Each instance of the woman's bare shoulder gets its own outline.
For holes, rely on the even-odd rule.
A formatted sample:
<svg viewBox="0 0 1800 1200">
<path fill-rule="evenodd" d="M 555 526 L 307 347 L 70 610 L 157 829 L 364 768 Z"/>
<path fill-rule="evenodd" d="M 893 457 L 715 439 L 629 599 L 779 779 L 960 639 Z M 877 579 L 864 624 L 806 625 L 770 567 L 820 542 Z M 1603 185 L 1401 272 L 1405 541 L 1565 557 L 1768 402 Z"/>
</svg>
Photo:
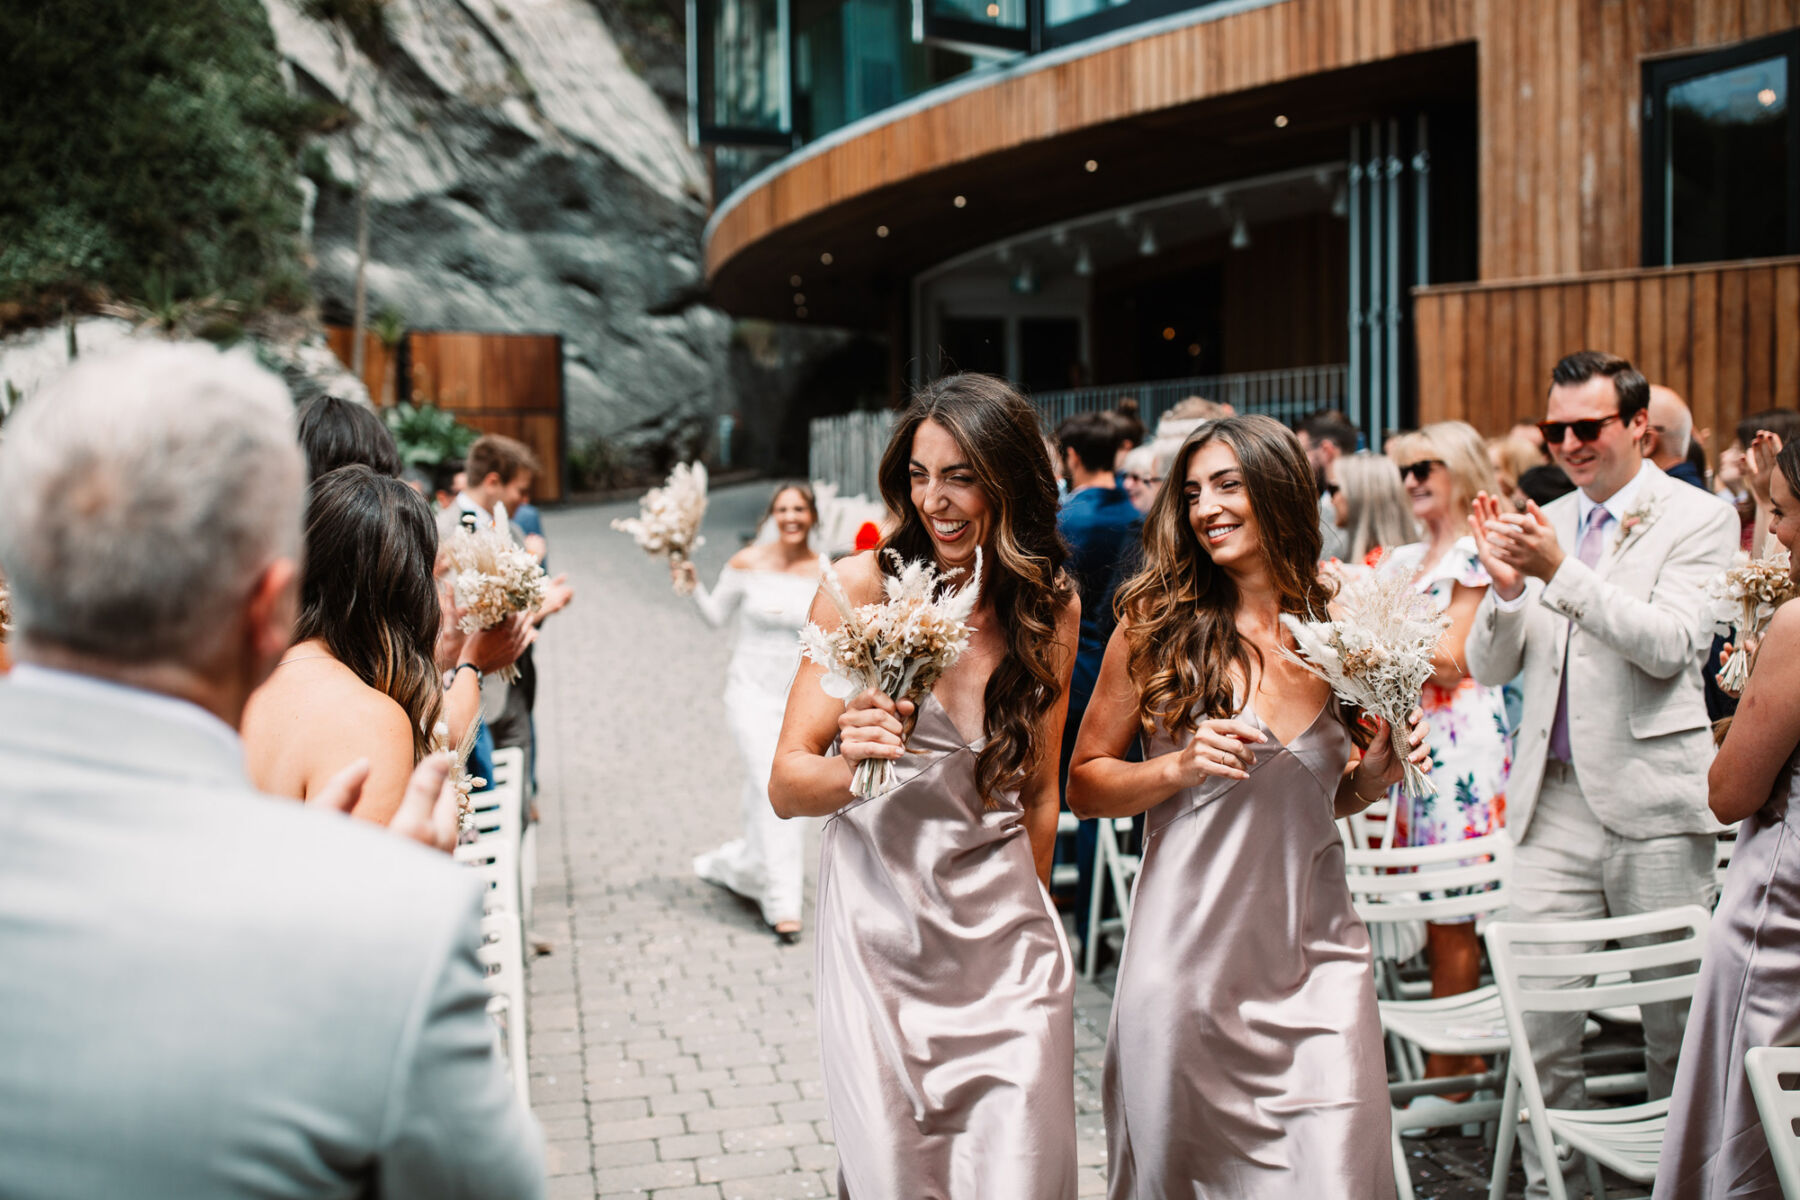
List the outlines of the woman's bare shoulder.
<svg viewBox="0 0 1800 1200">
<path fill-rule="evenodd" d="M 311 740 L 326 739 L 341 746 L 366 745 L 372 740 L 403 737 L 411 744 L 410 720 L 399 702 L 364 682 L 347 667 L 330 659 L 285 664 L 252 696 L 252 708 L 258 730 Z"/>
<path fill-rule="evenodd" d="M 743 547 L 730 557 L 727 565 L 738 570 L 754 570 L 767 569 L 768 557 L 766 549 L 763 545 L 754 543 Z"/>
</svg>

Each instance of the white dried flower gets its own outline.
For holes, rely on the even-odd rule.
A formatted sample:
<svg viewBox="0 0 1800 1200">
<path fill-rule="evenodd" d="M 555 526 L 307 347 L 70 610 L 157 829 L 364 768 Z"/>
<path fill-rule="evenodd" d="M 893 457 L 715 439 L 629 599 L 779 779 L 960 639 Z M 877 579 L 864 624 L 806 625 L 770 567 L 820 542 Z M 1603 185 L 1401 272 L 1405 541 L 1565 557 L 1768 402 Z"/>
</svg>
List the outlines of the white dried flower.
<svg viewBox="0 0 1800 1200">
<path fill-rule="evenodd" d="M 494 626 L 516 614 L 536 612 L 545 599 L 549 579 L 536 559 L 507 536 L 507 516 L 503 506 L 498 506 L 494 527 L 459 528 L 451 537 L 445 551 L 451 567 L 450 584 L 455 605 L 461 612 L 459 627 L 464 633 L 474 633 Z M 509 666 L 500 673 L 511 682 L 517 678 L 517 668 Z"/>
<path fill-rule="evenodd" d="M 1791 577 L 1789 552 L 1778 548 L 1762 559 L 1741 561 L 1707 582 L 1708 612 L 1717 633 L 1729 635 L 1735 629 L 1734 650 L 1718 674 L 1719 687 L 1730 695 L 1740 695 L 1750 675 L 1751 659 L 1745 643 L 1763 636 L 1777 608 L 1797 593 Z"/>
<path fill-rule="evenodd" d="M 705 540 L 699 534 L 708 499 L 708 475 L 703 463 L 677 464 L 663 486 L 650 489 L 640 501 L 640 515 L 635 518 L 613 520 L 612 529 L 630 533 L 638 545 L 652 556 L 667 556 L 674 562 L 684 561 Z M 693 589 L 684 581 L 677 581 L 677 593 L 686 594 Z"/>
<path fill-rule="evenodd" d="M 1345 579 L 1334 604 L 1338 614 L 1332 619 L 1308 622 L 1284 613 L 1280 620 L 1294 637 L 1299 654 L 1282 647 L 1280 653 L 1329 683 L 1338 697 L 1387 722 L 1393 753 L 1404 765 L 1403 791 L 1413 799 L 1436 795 L 1436 786 L 1411 761 L 1407 717 L 1418 706 L 1424 682 L 1434 673 L 1433 660 L 1439 640 L 1449 623 L 1415 587 L 1405 571 L 1379 568 Z"/>
<path fill-rule="evenodd" d="M 967 648 L 973 629 L 966 623 L 978 600 L 981 580 L 981 555 L 978 548 L 972 575 L 958 590 L 940 596 L 941 585 L 964 573 L 960 568 L 941 573 L 923 560 L 904 564 L 895 551 L 887 551 L 897 572 L 883 579 L 885 602 L 853 607 L 833 567 L 827 562 L 821 576 L 821 588 L 837 609 L 843 624 L 831 632 L 810 621 L 799 634 L 804 656 L 825 668 L 821 688 L 840 701 L 872 688 L 895 700 L 910 699 L 917 705 Z M 877 796 L 893 786 L 893 768 L 890 760 L 869 759 L 859 763 L 852 780 L 852 793 L 864 797 Z"/>
</svg>

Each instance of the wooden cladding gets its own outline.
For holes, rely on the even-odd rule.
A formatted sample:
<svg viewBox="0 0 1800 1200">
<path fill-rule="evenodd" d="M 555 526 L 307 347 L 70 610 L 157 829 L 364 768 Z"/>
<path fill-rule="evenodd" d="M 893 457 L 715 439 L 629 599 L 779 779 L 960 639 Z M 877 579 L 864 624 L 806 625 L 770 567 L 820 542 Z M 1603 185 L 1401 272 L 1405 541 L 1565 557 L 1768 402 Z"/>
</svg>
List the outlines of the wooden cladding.
<svg viewBox="0 0 1800 1200">
<path fill-rule="evenodd" d="M 415 331 L 407 333 L 395 372 L 397 380 L 388 398 L 404 395 L 415 403 L 429 403 L 453 413 L 459 421 L 480 431 L 512 437 L 530 446 L 544 468 L 533 487 L 536 501 L 560 502 L 566 495 L 561 339 L 558 335 Z M 378 389 L 386 375 L 370 348 L 364 377 L 378 403 L 384 393 Z M 345 363 L 350 362 L 351 330 L 335 327 L 329 331 L 332 348 Z"/>
<path fill-rule="evenodd" d="M 401 396 L 397 378 L 399 361 L 398 347 L 389 347 L 372 332 L 364 331 L 364 366 L 361 378 L 374 404 L 380 408 L 395 403 Z M 327 344 L 347 369 L 353 365 L 353 328 L 343 326 L 331 326 L 327 328 Z"/>
<path fill-rule="evenodd" d="M 1800 25 L 1799 0 L 1484 0 L 1478 5 L 1481 210 L 1481 279 L 1506 279 L 1632 268 L 1641 263 L 1642 61 L 1648 57 L 1712 49 Z"/>
<path fill-rule="evenodd" d="M 1771 407 L 1793 408 L 1800 399 L 1800 257 L 1664 268 L 1541 281 L 1419 289 L 1414 296 L 1420 422 L 1463 418 L 1485 434 L 1501 433 L 1517 420 L 1541 420 L 1550 370 L 1561 356 L 1578 349 L 1601 349 L 1627 357 L 1654 383 L 1668 385 L 1688 400 L 1697 429 L 1715 429 L 1714 447 L 1730 440 L 1729 430 L 1742 415 Z"/>
<path fill-rule="evenodd" d="M 797 162 L 721 216 L 706 246 L 709 276 L 749 244 L 808 216 L 872 191 L 1041 139 L 1301 77 L 1469 41 L 1474 37 L 1477 0 L 1281 0 L 1096 51 L 1036 70 L 1026 61 L 1017 74 L 914 111 Z M 1499 7 L 1511 0 L 1480 0 Z"/>
</svg>

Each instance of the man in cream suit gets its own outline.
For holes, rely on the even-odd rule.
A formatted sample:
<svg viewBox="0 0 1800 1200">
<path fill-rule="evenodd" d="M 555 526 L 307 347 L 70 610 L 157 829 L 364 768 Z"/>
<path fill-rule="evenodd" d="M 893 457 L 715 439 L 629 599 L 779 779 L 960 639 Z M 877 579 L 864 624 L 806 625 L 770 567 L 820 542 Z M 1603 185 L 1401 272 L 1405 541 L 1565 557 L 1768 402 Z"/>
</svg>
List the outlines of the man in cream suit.
<svg viewBox="0 0 1800 1200">
<path fill-rule="evenodd" d="M 12 1200 L 365 1196 L 529 1200 L 544 1193 L 541 1136 L 499 1064 L 477 949 L 480 887 L 445 854 L 351 819 L 253 791 L 235 730 L 246 700 L 287 648 L 296 602 L 303 468 L 284 386 L 250 360 L 203 347 L 154 344 L 79 365 L 9 418 L 0 463 L 8 519 L 0 525 L 0 563 L 12 592 L 16 670 L 0 687 L 0 820 L 6 852 L 0 893 L 0 1193 Z M 443 780 L 442 759 L 422 766 L 408 803 Z M 367 764 L 339 780 L 352 793 Z"/>
<path fill-rule="evenodd" d="M 1549 450 L 1578 489 L 1544 508 L 1506 514 L 1484 498 L 1471 520 L 1480 556 L 1493 581 L 1466 644 L 1470 671 L 1483 684 L 1500 685 L 1523 672 L 1524 706 L 1507 792 L 1507 825 L 1519 847 L 1514 872 L 1514 919 L 1556 921 L 1628 914 L 1712 901 L 1716 826 L 1707 809 L 1707 773 L 1713 753 L 1700 669 L 1711 640 L 1703 589 L 1709 578 L 1729 565 L 1737 544 L 1738 520 L 1723 501 L 1666 475 L 1638 452 L 1647 424 L 1648 384 L 1625 359 L 1584 350 L 1556 364 L 1543 425 Z M 1528 1026 L 1550 1107 L 1579 1107 L 1584 1102 L 1579 1059 L 1582 1017 L 1535 1015 Z M 1651 1096 L 1669 1095 L 1688 1007 L 1684 1002 L 1646 1007 L 1644 1019 Z M 1530 1196 L 1547 1195 L 1532 1141 L 1523 1138 Z"/>
</svg>

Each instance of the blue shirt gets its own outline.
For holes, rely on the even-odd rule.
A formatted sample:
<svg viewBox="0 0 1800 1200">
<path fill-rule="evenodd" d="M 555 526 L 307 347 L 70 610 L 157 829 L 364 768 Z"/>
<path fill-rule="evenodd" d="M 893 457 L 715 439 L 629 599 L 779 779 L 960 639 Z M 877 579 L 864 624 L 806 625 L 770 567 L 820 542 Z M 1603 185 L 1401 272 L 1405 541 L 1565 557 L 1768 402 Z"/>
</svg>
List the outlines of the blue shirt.
<svg viewBox="0 0 1800 1200">
<path fill-rule="evenodd" d="M 1058 528 L 1071 550 L 1068 568 L 1077 585 L 1081 602 L 1079 645 L 1071 687 L 1069 727 L 1072 731 L 1090 700 L 1107 644 L 1116 624 L 1111 607 L 1116 587 L 1137 565 L 1143 520 L 1124 491 L 1115 487 L 1088 487 L 1073 492 L 1064 503 L 1058 515 Z"/>
</svg>

